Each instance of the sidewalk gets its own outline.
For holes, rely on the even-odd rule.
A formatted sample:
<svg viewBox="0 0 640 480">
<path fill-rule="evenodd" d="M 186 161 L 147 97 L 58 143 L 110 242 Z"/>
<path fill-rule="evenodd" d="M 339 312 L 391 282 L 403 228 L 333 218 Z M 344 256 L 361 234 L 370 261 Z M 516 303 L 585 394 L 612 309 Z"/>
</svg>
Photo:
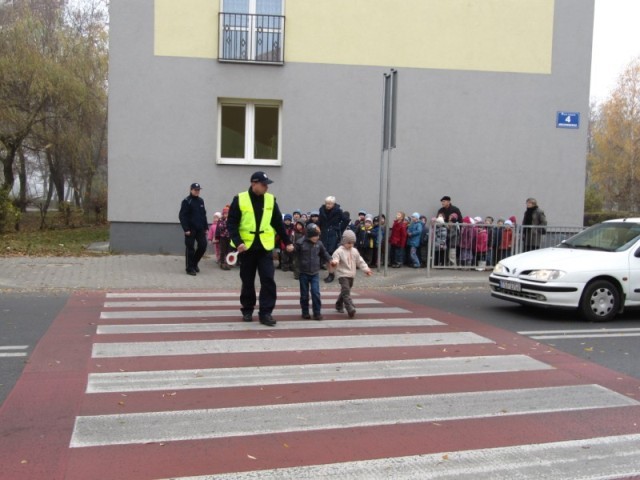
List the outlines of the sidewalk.
<svg viewBox="0 0 640 480">
<path fill-rule="evenodd" d="M 239 290 L 241 284 L 238 266 L 226 272 L 214 264 L 212 257 L 205 257 L 200 264 L 201 272 L 195 277 L 185 274 L 183 256 L 161 255 L 99 255 L 94 257 L 0 257 L 0 290 L 9 291 L 87 290 L 138 289 L 182 290 L 186 289 L 203 290 Z M 427 278 L 427 269 L 402 268 L 388 269 L 386 274 L 374 270 L 374 276 L 367 277 L 359 271 L 355 284 L 355 289 L 382 288 L 437 288 L 487 285 L 489 272 L 444 270 L 431 270 L 431 276 Z M 298 288 L 298 281 L 294 279 L 292 273 L 276 270 L 276 282 L 279 288 Z M 321 288 L 338 288 L 337 280 L 328 285 L 321 281 Z M 321 278 L 326 277 L 326 271 L 321 271 Z"/>
</svg>

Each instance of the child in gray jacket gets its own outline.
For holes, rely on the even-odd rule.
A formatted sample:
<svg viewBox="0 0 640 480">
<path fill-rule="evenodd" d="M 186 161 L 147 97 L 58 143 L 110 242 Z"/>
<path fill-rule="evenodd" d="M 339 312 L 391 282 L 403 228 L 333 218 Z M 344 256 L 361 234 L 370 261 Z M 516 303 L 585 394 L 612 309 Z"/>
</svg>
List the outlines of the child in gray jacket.
<svg viewBox="0 0 640 480">
<path fill-rule="evenodd" d="M 319 273 L 322 263 L 331 261 L 331 257 L 323 244 L 319 239 L 320 233 L 319 229 L 315 224 L 311 223 L 306 226 L 305 235 L 296 242 L 295 247 L 299 272 L 300 298 L 300 302 L 303 319 L 310 319 L 309 308 L 309 291 L 311 291 L 311 295 L 313 315 L 313 320 L 322 320 L 321 307 L 321 300 L 319 282 Z"/>
</svg>

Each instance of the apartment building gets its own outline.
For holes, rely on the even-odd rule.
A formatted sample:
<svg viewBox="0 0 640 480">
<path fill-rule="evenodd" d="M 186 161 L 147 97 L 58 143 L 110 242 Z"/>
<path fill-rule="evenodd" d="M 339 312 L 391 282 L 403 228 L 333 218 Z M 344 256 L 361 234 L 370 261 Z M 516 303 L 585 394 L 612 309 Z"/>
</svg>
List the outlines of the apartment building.
<svg viewBox="0 0 640 480">
<path fill-rule="evenodd" d="M 123 252 L 178 253 L 184 250 L 177 214 L 191 183 L 199 181 L 210 218 L 249 184 L 250 173 L 263 169 L 275 181 L 271 188 L 284 212 L 318 209 L 327 195 L 335 195 L 344 210 L 378 212 L 381 189 L 383 78 L 392 68 L 398 72 L 396 148 L 391 151 L 388 174 L 390 211 L 419 212 L 431 217 L 440 206 L 439 198 L 448 194 L 465 215 L 522 216 L 526 197 L 535 196 L 553 224 L 582 225 L 594 0 L 110 0 L 109 145 L 109 214 L 112 250 Z"/>
</svg>

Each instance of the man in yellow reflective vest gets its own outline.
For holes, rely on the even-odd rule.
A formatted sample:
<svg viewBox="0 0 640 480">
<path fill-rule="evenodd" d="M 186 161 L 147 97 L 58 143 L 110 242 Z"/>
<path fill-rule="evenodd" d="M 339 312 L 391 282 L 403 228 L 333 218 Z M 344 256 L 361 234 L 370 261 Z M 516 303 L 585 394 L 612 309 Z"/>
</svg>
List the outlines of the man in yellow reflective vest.
<svg viewBox="0 0 640 480">
<path fill-rule="evenodd" d="M 276 303 L 277 291 L 274 277 L 275 271 L 272 252 L 275 247 L 276 233 L 284 242 L 289 253 L 295 248 L 286 234 L 282 216 L 274 196 L 268 192 L 268 185 L 274 182 L 263 171 L 257 171 L 251 177 L 249 191 L 239 193 L 234 197 L 229 210 L 227 223 L 232 243 L 239 253 L 240 273 L 242 284 L 240 299 L 243 321 L 250 323 L 256 303 L 255 277 L 257 272 L 260 279 L 259 308 L 259 322 L 267 326 L 275 326 L 277 321 L 271 316 Z"/>
</svg>

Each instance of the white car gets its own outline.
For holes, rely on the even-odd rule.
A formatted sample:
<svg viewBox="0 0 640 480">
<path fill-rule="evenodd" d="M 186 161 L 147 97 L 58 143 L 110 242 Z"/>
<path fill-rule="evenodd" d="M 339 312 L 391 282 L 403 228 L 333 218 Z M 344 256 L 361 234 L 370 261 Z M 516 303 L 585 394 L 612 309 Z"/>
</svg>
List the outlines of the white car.
<svg viewBox="0 0 640 480">
<path fill-rule="evenodd" d="M 492 297 L 528 305 L 547 307 L 578 309 L 588 321 L 609 321 L 626 307 L 640 306 L 640 218 L 628 218 L 607 221 L 593 226 L 566 240 L 554 247 L 541 249 L 515 255 L 502 260 L 497 264 L 489 278 Z"/>
</svg>

